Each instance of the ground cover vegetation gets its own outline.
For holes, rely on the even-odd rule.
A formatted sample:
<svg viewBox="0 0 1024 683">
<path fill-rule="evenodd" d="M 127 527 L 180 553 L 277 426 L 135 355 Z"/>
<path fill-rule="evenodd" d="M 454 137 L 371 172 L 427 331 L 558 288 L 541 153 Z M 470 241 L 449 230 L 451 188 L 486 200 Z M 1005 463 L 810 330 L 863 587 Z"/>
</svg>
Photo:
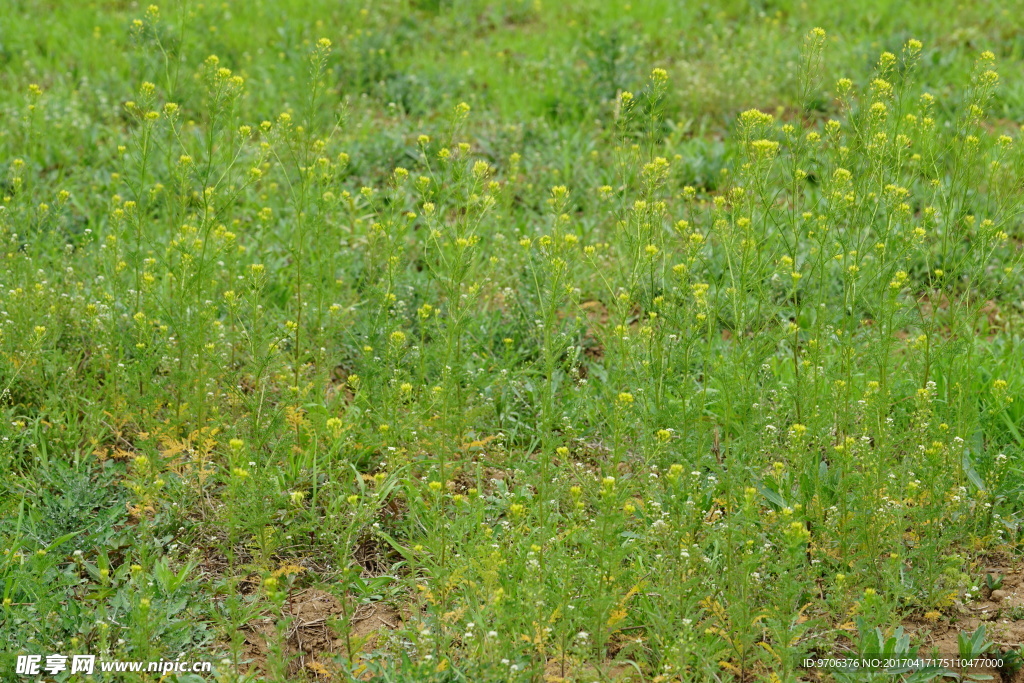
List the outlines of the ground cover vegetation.
<svg viewBox="0 0 1024 683">
<path fill-rule="evenodd" d="M 1019 3 L 553 2 L 510 0 L 439 2 L 53 2 L 9 0 L 0 19 L 0 617 L 4 677 L 13 678 L 13 654 L 84 653 L 131 660 L 213 659 L 216 680 L 543 681 L 847 680 L 800 666 L 809 654 L 925 651 L 952 633 L 947 655 L 1005 651 L 1009 681 L 1024 600 L 1014 604 L 1024 508 L 1022 306 L 1024 60 Z M 964 673 L 931 670 L 915 681 Z"/>
</svg>

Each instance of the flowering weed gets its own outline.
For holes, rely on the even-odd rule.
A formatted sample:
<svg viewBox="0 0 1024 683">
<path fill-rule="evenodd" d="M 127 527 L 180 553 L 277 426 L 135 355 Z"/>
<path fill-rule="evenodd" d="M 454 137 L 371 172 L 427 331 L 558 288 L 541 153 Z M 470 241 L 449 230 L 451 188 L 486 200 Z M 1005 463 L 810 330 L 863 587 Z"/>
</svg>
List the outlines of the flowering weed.
<svg viewBox="0 0 1024 683">
<path fill-rule="evenodd" d="M 39 19 L 14 10 L 1 47 L 0 140 L 0 463 L 0 636 L 20 654 L 86 653 L 124 659 L 211 658 L 217 680 L 548 681 L 800 680 L 804 656 L 865 651 L 865 643 L 915 649 L 934 630 L 973 616 L 993 557 L 1019 564 L 1024 508 L 1021 330 L 1024 150 L 1019 131 L 1021 59 L 1006 45 L 1021 20 L 984 5 L 953 12 L 895 7 L 872 27 L 817 4 L 793 14 L 726 2 L 720 10 L 686 3 L 328 3 L 317 0 L 292 7 L 266 2 L 67 9 Z"/>
</svg>

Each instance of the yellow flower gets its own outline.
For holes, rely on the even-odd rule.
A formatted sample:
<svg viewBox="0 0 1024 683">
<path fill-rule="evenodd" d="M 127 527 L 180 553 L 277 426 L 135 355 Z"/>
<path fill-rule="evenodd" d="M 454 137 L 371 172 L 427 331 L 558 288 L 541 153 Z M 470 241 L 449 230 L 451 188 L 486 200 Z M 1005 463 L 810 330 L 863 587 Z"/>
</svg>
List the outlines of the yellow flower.
<svg viewBox="0 0 1024 683">
<path fill-rule="evenodd" d="M 780 146 L 778 142 L 765 139 L 761 139 L 751 142 L 750 146 L 754 157 L 758 159 L 772 159 L 777 155 Z"/>
</svg>

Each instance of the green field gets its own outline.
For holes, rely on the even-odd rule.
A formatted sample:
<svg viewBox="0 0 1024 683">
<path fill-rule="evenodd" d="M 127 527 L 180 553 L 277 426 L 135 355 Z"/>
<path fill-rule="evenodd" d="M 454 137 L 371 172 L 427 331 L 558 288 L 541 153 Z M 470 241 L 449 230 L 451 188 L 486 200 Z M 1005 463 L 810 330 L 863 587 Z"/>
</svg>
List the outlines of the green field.
<svg viewBox="0 0 1024 683">
<path fill-rule="evenodd" d="M 1024 633 L 1024 62 L 1024 2 L 920 2 L 429 0 L 166 1 L 158 7 L 124 0 L 2 0 L 0 31 L 0 680 L 117 681 L 645 682 L 1022 680 Z M 19 674 L 15 656 L 55 654 L 123 661 L 211 661 L 212 673 Z M 804 664 L 807 657 L 999 655 L 1001 666 L 842 673 Z"/>
</svg>

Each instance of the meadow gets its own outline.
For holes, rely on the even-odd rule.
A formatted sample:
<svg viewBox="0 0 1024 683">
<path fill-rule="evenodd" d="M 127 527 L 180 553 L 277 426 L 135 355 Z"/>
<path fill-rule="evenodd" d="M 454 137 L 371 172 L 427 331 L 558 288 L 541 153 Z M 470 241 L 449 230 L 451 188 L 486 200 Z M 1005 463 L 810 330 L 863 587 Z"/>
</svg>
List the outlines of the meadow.
<svg viewBox="0 0 1024 683">
<path fill-rule="evenodd" d="M 248 2 L 5 0 L 0 25 L 0 681 L 17 681 L 15 655 L 87 654 L 110 660 L 210 660 L 212 674 L 54 674 L 36 680 L 83 681 L 678 682 L 1020 680 L 1024 637 L 1024 220 L 1024 3 L 766 1 L 426 0 Z M 806 658 L 920 654 L 1000 658 L 1001 666 L 846 672 L 806 665 Z"/>
</svg>

